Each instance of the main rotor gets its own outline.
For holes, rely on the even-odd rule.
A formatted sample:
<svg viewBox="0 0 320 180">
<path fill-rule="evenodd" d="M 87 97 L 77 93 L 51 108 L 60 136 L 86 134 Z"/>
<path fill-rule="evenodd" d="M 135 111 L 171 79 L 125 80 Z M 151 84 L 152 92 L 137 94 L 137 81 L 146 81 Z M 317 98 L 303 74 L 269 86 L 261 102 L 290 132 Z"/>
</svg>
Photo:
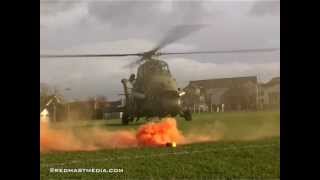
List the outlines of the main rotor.
<svg viewBox="0 0 320 180">
<path fill-rule="evenodd" d="M 206 26 L 202 25 L 181 25 L 175 27 L 169 31 L 163 39 L 152 49 L 148 51 L 139 53 L 132 53 L 110 54 L 40 54 L 40 58 L 80 58 L 87 57 L 85 58 L 104 57 L 118 57 L 133 56 L 137 56 L 140 58 L 130 63 L 125 67 L 131 67 L 139 64 L 145 61 L 151 60 L 154 56 L 173 55 L 199 54 L 218 54 L 235 53 L 239 53 L 262 52 L 268 52 L 280 50 L 280 48 L 271 48 L 253 49 L 249 49 L 227 50 L 205 51 L 176 52 L 160 52 L 164 47 L 197 31 Z"/>
</svg>

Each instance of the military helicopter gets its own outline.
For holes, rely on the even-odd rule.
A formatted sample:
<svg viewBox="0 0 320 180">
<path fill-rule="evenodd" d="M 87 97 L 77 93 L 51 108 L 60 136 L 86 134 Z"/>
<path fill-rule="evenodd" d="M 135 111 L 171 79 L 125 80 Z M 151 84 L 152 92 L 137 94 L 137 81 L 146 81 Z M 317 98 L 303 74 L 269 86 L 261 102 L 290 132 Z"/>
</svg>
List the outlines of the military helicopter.
<svg viewBox="0 0 320 180">
<path fill-rule="evenodd" d="M 123 85 L 125 99 L 122 107 L 117 110 L 123 112 L 122 119 L 122 124 L 127 124 L 142 117 L 146 117 L 148 119 L 151 117 L 157 117 L 161 118 L 166 116 L 170 116 L 174 117 L 179 115 L 188 121 L 192 120 L 192 115 L 190 110 L 182 107 L 181 98 L 186 93 L 178 88 L 176 80 L 171 73 L 167 63 L 159 58 L 160 56 L 171 55 L 198 54 L 236 53 L 261 52 L 274 51 L 278 48 L 260 49 L 225 50 L 221 51 L 205 51 L 183 52 L 160 52 L 165 46 L 194 32 L 203 27 L 198 25 L 180 25 L 182 26 L 177 26 L 169 32 L 165 38 L 154 48 L 152 50 L 140 53 L 122 54 L 81 54 L 47 55 L 39 55 L 43 58 L 78 58 L 85 57 L 89 58 L 108 57 L 139 56 L 139 59 L 127 65 L 126 67 L 132 67 L 138 65 L 137 74 L 131 74 L 129 79 L 122 79 L 121 81 Z"/>
</svg>

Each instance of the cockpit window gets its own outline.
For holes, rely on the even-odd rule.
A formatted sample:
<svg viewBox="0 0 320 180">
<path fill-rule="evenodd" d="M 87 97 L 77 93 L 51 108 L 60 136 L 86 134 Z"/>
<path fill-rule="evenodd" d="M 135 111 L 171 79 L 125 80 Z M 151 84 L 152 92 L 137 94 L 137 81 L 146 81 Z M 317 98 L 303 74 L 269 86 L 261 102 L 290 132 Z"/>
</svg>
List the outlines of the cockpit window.
<svg viewBox="0 0 320 180">
<path fill-rule="evenodd" d="M 165 62 L 159 61 L 154 61 L 151 63 L 147 65 L 149 66 L 145 67 L 149 69 L 147 70 L 153 73 L 166 74 L 170 73 L 169 72 L 169 69 L 167 64 Z"/>
<path fill-rule="evenodd" d="M 162 73 L 169 73 L 169 69 L 167 64 L 165 62 L 161 62 L 160 60 L 159 64 L 159 68 Z"/>
<path fill-rule="evenodd" d="M 165 72 L 168 72 L 168 66 L 162 66 L 162 70 Z"/>
<path fill-rule="evenodd" d="M 169 69 L 167 64 L 163 63 L 161 65 L 162 72 L 167 73 L 169 73 Z"/>
<path fill-rule="evenodd" d="M 139 67 L 138 72 L 138 76 L 142 76 L 142 72 L 143 74 L 147 73 L 146 74 L 152 73 L 155 74 L 170 74 L 169 68 L 166 62 L 161 61 L 157 60 L 153 60 L 146 63 Z"/>
</svg>

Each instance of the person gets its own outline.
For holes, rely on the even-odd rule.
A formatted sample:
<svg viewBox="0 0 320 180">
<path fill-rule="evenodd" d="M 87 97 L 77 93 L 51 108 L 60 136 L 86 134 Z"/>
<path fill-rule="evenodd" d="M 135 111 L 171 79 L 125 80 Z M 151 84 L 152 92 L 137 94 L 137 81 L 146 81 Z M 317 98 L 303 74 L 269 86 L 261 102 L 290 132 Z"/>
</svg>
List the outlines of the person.
<svg viewBox="0 0 320 180">
<path fill-rule="evenodd" d="M 221 107 L 221 112 L 224 112 L 224 104 L 222 104 Z"/>
<path fill-rule="evenodd" d="M 136 74 L 132 73 L 129 78 L 129 81 L 132 87 L 134 86 L 136 81 L 135 75 Z"/>
<path fill-rule="evenodd" d="M 133 82 L 135 79 L 135 74 L 131 73 L 133 74 L 131 74 L 129 79 L 130 83 L 134 83 Z"/>
</svg>

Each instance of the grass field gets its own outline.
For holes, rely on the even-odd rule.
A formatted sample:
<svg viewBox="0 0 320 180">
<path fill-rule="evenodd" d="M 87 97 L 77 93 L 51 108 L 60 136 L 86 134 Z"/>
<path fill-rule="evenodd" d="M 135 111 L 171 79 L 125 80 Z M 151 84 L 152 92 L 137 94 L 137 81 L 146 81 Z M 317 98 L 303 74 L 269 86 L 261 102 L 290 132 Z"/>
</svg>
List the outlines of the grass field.
<svg viewBox="0 0 320 180">
<path fill-rule="evenodd" d="M 194 114 L 194 119 L 190 123 L 178 118 L 178 127 L 185 134 L 207 134 L 214 130 L 219 130 L 223 133 L 223 137 L 219 141 L 213 142 L 197 143 L 185 145 L 179 145 L 175 148 L 143 148 L 121 149 L 113 149 L 90 152 L 60 152 L 41 154 L 41 179 L 140 179 L 177 179 L 182 178 L 189 179 L 242 178 L 260 178 L 267 179 L 280 177 L 280 115 L 279 111 L 271 111 L 267 112 L 242 112 Z M 98 169 L 103 168 L 107 169 L 112 168 L 116 168 L 123 169 L 124 173 L 50 173 L 49 168 L 94 168 Z M 78 123 L 79 128 L 88 128 L 92 126 L 97 126 L 105 128 L 110 131 L 122 129 L 137 129 L 142 122 L 135 123 L 125 127 L 119 125 L 119 120 L 111 120 L 106 122 L 101 121 L 97 121 L 89 123 Z"/>
</svg>

